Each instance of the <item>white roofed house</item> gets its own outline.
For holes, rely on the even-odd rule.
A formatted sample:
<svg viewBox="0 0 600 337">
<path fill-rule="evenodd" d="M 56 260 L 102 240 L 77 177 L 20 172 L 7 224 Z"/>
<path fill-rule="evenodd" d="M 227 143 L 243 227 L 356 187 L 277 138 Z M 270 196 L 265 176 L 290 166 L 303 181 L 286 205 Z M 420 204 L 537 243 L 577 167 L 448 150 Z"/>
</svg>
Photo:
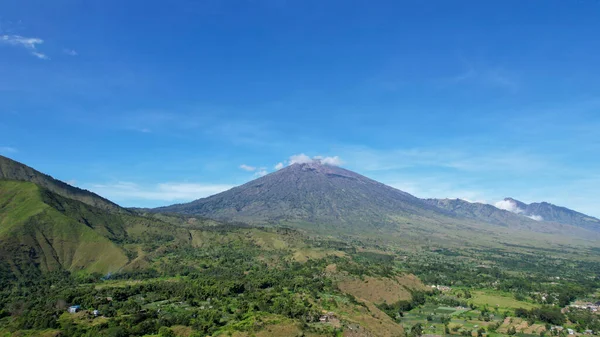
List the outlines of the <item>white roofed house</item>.
<svg viewBox="0 0 600 337">
<path fill-rule="evenodd" d="M 72 313 L 76 313 L 81 310 L 81 306 L 77 305 L 73 305 L 68 308 L 68 312 L 74 314 Z"/>
</svg>

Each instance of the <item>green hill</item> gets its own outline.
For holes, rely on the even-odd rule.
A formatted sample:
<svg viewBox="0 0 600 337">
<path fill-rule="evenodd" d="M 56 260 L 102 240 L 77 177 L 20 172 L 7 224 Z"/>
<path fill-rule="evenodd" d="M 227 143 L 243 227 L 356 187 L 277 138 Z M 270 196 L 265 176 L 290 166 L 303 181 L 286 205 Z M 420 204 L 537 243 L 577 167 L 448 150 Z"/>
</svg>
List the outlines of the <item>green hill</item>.
<svg viewBox="0 0 600 337">
<path fill-rule="evenodd" d="M 64 198 L 29 182 L 11 181 L 0 181 L 0 256 L 17 272 L 29 267 L 36 267 L 45 272 L 60 269 L 74 270 L 85 269 L 95 272 L 103 272 L 116 271 L 128 262 L 125 252 L 110 239 L 110 235 L 102 235 L 108 232 L 115 238 L 124 235 L 124 230 L 119 224 L 104 220 L 102 214 L 80 202 Z"/>
<path fill-rule="evenodd" d="M 0 155 L 0 179 L 26 181 L 34 183 L 64 197 L 80 201 L 86 204 L 103 209 L 113 211 L 128 212 L 116 204 L 89 191 L 77 188 L 38 171 L 21 163 Z"/>
</svg>

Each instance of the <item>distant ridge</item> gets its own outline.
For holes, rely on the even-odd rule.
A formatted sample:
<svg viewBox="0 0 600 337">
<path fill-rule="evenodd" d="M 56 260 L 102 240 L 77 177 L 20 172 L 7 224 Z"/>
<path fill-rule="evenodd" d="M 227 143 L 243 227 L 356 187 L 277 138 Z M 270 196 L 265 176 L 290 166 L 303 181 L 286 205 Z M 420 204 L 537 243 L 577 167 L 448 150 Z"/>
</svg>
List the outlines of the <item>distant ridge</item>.
<svg viewBox="0 0 600 337">
<path fill-rule="evenodd" d="M 6 157 L 0 155 L 0 179 L 32 182 L 57 194 L 64 197 L 80 201 L 89 205 L 103 209 L 112 211 L 125 212 L 129 212 L 118 205 L 92 192 L 69 185 L 46 174 L 40 172 L 26 165 Z"/>
<path fill-rule="evenodd" d="M 473 203 L 460 199 L 424 199 L 429 203 L 452 213 L 458 215 L 473 219 L 484 221 L 501 226 L 536 227 L 538 226 L 535 221 L 529 218 L 515 214 L 506 210 L 500 209 L 492 205 L 481 203 Z"/>
<path fill-rule="evenodd" d="M 600 231 L 600 219 L 575 211 L 565 207 L 559 206 L 546 202 L 538 202 L 527 204 L 512 198 L 505 198 L 503 201 L 512 205 L 511 211 L 516 213 L 542 221 L 547 221 L 570 225 L 596 231 Z"/>
</svg>

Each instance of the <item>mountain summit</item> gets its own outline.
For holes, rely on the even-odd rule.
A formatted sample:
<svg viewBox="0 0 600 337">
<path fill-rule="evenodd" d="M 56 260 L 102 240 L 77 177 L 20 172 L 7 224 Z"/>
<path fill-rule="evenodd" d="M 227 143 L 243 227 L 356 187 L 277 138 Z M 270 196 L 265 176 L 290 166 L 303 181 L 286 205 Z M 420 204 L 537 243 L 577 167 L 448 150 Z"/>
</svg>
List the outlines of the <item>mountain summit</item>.
<svg viewBox="0 0 600 337">
<path fill-rule="evenodd" d="M 270 174 L 224 192 L 188 203 L 159 208 L 154 211 L 201 215 L 215 218 L 251 222 L 307 222 L 317 224 L 328 224 L 342 226 L 372 225 L 378 227 L 387 225 L 393 222 L 392 216 L 414 217 L 426 215 L 431 216 L 446 212 L 409 194 L 340 167 L 322 164 L 319 160 L 308 163 L 296 163 Z"/>
</svg>

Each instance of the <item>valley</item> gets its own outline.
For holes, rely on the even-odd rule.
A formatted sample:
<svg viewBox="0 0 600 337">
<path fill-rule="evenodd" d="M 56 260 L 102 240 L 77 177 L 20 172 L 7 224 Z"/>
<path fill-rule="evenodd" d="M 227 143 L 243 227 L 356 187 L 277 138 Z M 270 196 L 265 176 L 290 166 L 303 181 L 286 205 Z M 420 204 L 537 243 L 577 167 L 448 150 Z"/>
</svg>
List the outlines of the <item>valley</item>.
<svg viewBox="0 0 600 337">
<path fill-rule="evenodd" d="M 223 193 L 194 202 L 155 209 L 125 209 L 93 193 L 67 185 L 22 164 L 0 156 L 0 336 L 412 336 L 556 336 L 596 334 L 600 329 L 596 303 L 600 301 L 600 259 L 599 228 L 590 222 L 563 210 L 560 214 L 546 208 L 544 215 L 559 214 L 553 221 L 538 221 L 488 205 L 459 201 L 423 200 L 341 168 L 319 164 L 293 165 Z"/>
</svg>

